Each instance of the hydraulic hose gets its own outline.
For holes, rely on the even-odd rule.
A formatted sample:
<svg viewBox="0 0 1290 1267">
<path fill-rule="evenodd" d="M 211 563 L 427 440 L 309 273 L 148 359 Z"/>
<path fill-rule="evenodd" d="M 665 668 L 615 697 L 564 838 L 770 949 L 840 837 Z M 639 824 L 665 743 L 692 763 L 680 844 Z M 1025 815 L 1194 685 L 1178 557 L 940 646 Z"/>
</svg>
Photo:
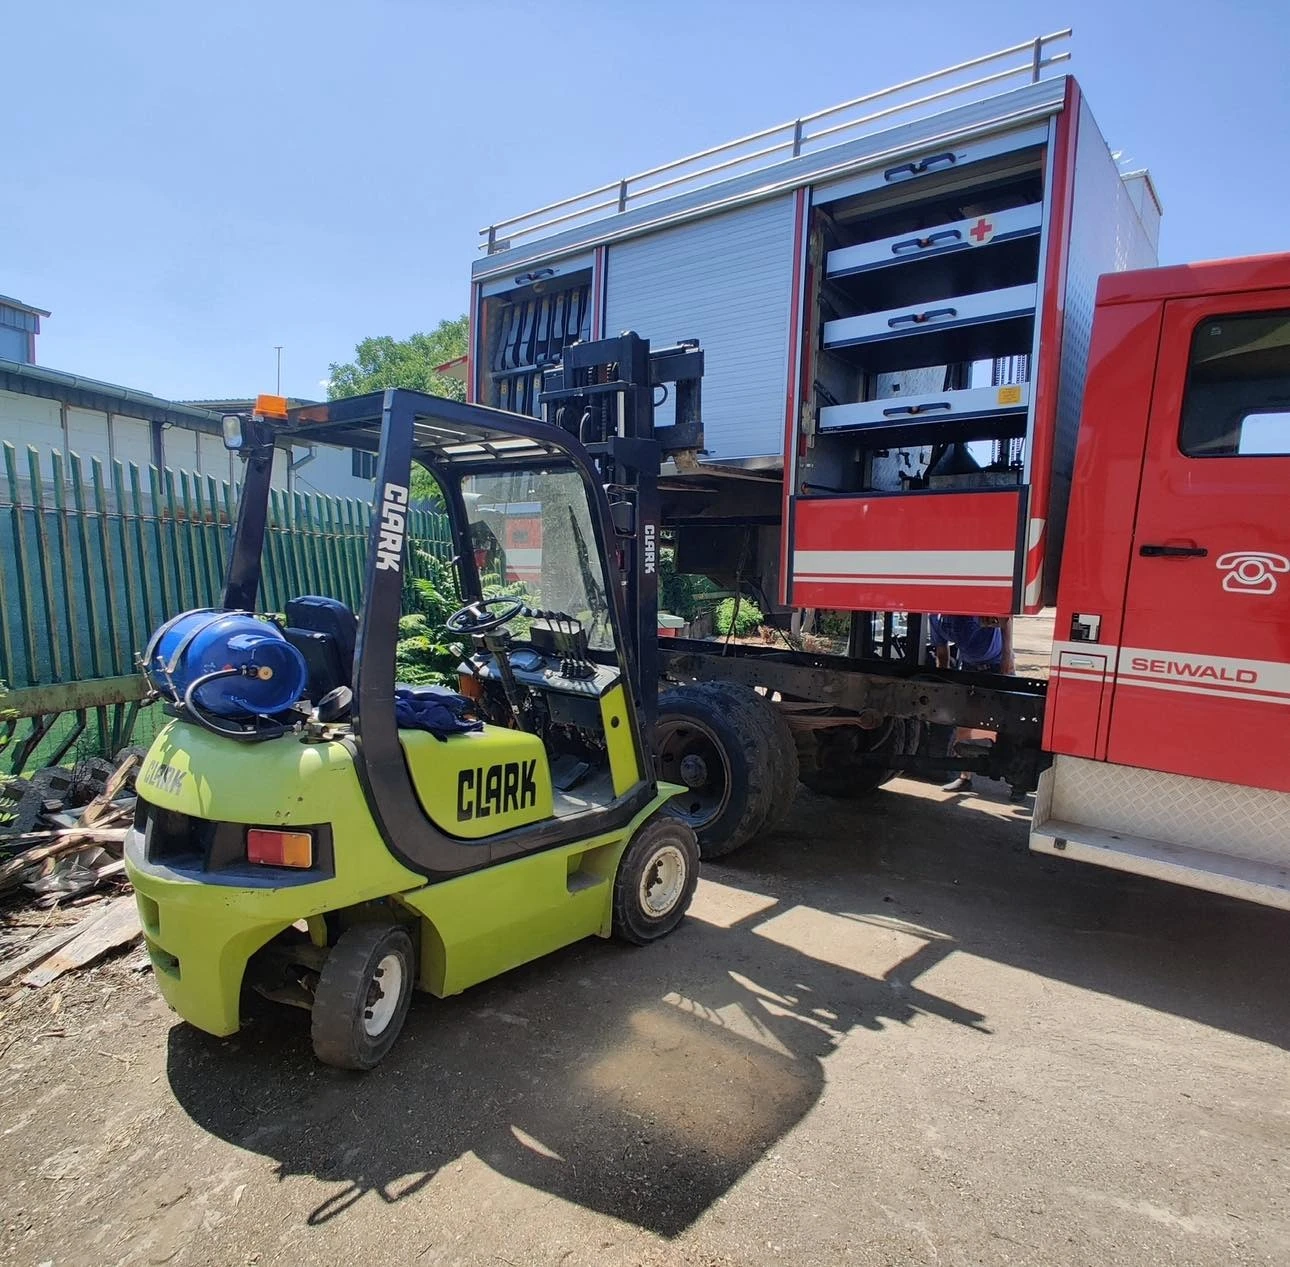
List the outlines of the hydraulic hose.
<svg viewBox="0 0 1290 1267">
<path fill-rule="evenodd" d="M 218 724 L 196 702 L 196 691 L 210 682 L 233 676 L 247 676 L 245 668 L 227 667 L 195 678 L 186 689 L 182 701 L 184 709 L 201 726 L 214 734 L 246 743 L 260 742 L 279 737 L 287 731 L 281 723 L 271 722 L 268 728 L 261 729 L 258 725 L 252 730 L 226 728 Z M 256 722 L 267 719 L 257 716 Z"/>
</svg>

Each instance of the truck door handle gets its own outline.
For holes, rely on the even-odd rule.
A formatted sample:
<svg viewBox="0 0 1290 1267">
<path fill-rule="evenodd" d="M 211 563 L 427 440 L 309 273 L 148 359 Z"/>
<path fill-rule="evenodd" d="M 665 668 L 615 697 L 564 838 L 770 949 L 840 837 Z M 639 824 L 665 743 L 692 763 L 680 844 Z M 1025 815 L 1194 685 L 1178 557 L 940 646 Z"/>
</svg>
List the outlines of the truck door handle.
<svg viewBox="0 0 1290 1267">
<path fill-rule="evenodd" d="M 954 165 L 958 156 L 950 152 L 927 157 L 918 162 L 909 162 L 884 170 L 883 177 L 885 182 L 890 182 L 898 178 L 919 176 L 926 173 L 936 167 L 944 165 Z"/>
<path fill-rule="evenodd" d="M 903 415 L 915 416 L 920 414 L 943 410 L 952 410 L 952 402 L 935 402 L 918 405 L 910 405 L 887 408 L 882 411 L 884 417 L 889 417 Z"/>
<path fill-rule="evenodd" d="M 946 307 L 942 308 L 931 309 L 921 313 L 912 313 L 890 318 L 888 322 L 888 327 L 894 329 L 905 324 L 920 325 L 940 317 L 957 317 L 957 310 L 953 307 Z"/>
<path fill-rule="evenodd" d="M 962 241 L 962 232 L 956 229 L 949 229 L 936 232 L 925 237 L 915 237 L 902 240 L 891 245 L 891 252 L 896 255 L 909 254 L 915 251 L 922 251 L 953 242 Z"/>
<path fill-rule="evenodd" d="M 1167 557 L 1174 558 L 1207 557 L 1208 551 L 1205 547 L 1161 544 L 1145 544 L 1140 547 L 1139 554 L 1144 557 Z"/>
</svg>

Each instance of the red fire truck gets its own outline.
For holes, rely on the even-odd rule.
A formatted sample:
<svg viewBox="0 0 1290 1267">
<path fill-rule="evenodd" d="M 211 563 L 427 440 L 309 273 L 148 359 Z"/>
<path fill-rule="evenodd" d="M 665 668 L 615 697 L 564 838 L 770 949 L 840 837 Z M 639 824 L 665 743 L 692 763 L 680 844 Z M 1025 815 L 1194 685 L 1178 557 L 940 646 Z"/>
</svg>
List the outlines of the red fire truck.
<svg viewBox="0 0 1290 1267">
<path fill-rule="evenodd" d="M 1048 72 L 1067 57 L 1061 31 L 807 116 L 488 227 L 473 275 L 468 395 L 479 402 L 540 414 L 543 372 L 576 343 L 630 328 L 656 345 L 696 341 L 704 351 L 701 447 L 676 447 L 660 478 L 662 526 L 680 571 L 702 573 L 755 600 L 785 629 L 782 648 L 669 640 L 659 658 L 672 688 L 661 697 L 655 749 L 665 773 L 691 790 L 679 800 L 709 856 L 734 848 L 773 822 L 781 807 L 739 789 L 784 786 L 789 774 L 830 795 L 868 793 L 896 771 L 977 770 L 1037 794 L 1031 847 L 1290 908 L 1290 515 L 1290 256 L 1155 269 L 1160 207 L 1148 173 L 1120 171 L 1074 78 Z M 927 613 L 1004 619 L 1057 605 L 1051 678 L 938 670 L 927 661 Z M 793 614 L 806 608 L 850 614 L 845 655 L 808 651 L 793 637 Z M 753 695 L 773 714 L 758 745 L 744 742 Z M 660 427 L 686 431 L 661 379 L 655 393 Z M 994 736 L 946 753 L 951 726 Z"/>
</svg>

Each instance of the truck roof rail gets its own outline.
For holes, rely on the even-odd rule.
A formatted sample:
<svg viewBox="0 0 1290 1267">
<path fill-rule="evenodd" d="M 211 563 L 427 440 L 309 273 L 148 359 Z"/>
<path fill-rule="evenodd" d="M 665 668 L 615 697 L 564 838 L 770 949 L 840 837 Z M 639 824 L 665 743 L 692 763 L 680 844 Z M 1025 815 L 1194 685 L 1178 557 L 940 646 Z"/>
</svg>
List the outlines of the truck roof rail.
<svg viewBox="0 0 1290 1267">
<path fill-rule="evenodd" d="M 1046 69 L 1071 58 L 1070 50 L 1050 52 L 1050 46 L 1071 37 L 1072 28 L 1064 28 L 793 119 L 485 227 L 481 231 L 480 249 L 492 254 L 556 228 L 641 206 L 683 187 L 697 189 L 733 174 L 744 174 L 817 149 L 823 141 L 834 145 L 872 124 L 905 114 L 904 123 L 932 112 L 921 108 L 1015 78 L 1038 82 Z M 856 115 L 857 108 L 931 84 L 935 89 L 918 97 Z M 1008 59 L 1011 64 L 964 81 L 964 74 Z"/>
</svg>

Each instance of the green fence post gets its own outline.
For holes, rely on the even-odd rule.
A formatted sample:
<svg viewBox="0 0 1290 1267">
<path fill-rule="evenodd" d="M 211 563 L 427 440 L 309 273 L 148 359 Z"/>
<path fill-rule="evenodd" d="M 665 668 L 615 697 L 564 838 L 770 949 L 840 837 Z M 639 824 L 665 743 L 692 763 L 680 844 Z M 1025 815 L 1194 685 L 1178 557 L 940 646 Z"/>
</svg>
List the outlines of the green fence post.
<svg viewBox="0 0 1290 1267">
<path fill-rule="evenodd" d="M 178 579 L 175 575 L 163 519 L 162 474 L 158 467 L 148 466 L 152 513 L 153 535 L 160 574 L 162 605 L 166 619 L 181 612 Z"/>
<path fill-rule="evenodd" d="M 117 509 L 117 518 L 122 574 L 125 586 L 124 604 L 129 644 L 129 659 L 123 673 L 133 666 L 133 656 L 143 650 L 140 632 L 142 622 L 136 618 L 142 591 L 141 579 L 135 566 L 135 554 L 131 547 L 130 537 L 132 528 L 137 531 L 138 523 L 129 516 L 123 465 L 119 459 L 112 463 L 112 480 Z M 143 617 L 146 622 L 146 604 Z"/>
<path fill-rule="evenodd" d="M 63 680 L 63 658 L 54 590 L 52 554 L 46 522 L 46 508 L 38 452 L 35 447 L 28 446 L 28 465 L 31 490 L 36 550 L 35 570 L 39 573 L 45 618 L 44 640 L 55 679 Z M 52 466 L 56 481 L 61 475 L 61 464 L 56 460 Z M 36 641 L 36 629 L 32 626 L 26 634 L 33 646 Z M 77 630 L 77 624 L 69 619 L 68 630 Z M 31 568 L 32 562 L 29 556 L 26 565 Z"/>
<path fill-rule="evenodd" d="M 123 617 L 122 607 L 128 608 L 128 600 L 121 593 L 120 584 L 110 547 L 108 513 L 103 468 L 99 458 L 95 457 L 91 461 L 91 477 L 95 511 L 98 521 L 98 543 L 97 559 L 104 592 L 108 642 L 111 653 L 106 673 L 113 676 L 125 673 L 129 670 L 130 651 L 122 645 L 128 622 Z"/>
<path fill-rule="evenodd" d="M 34 684 L 40 679 L 32 638 L 32 632 L 35 626 L 34 598 L 26 573 L 24 562 L 29 556 L 25 518 L 21 500 L 21 490 L 17 472 L 16 449 L 12 444 L 4 443 L 5 462 L 13 520 L 13 533 L 18 563 L 17 575 L 19 594 L 19 607 L 22 614 L 25 658 L 27 663 L 27 684 Z M 17 667 L 10 658 L 9 664 L 10 672 L 14 672 Z M 17 685 L 11 681 L 10 686 Z"/>
<path fill-rule="evenodd" d="M 99 646 L 98 633 L 102 628 L 100 608 L 91 564 L 89 530 L 85 502 L 82 464 L 79 455 L 73 452 L 68 455 L 73 499 L 78 521 L 78 544 L 87 618 L 89 622 L 89 633 L 88 644 L 91 672 L 94 677 L 104 676 Z"/>
</svg>

